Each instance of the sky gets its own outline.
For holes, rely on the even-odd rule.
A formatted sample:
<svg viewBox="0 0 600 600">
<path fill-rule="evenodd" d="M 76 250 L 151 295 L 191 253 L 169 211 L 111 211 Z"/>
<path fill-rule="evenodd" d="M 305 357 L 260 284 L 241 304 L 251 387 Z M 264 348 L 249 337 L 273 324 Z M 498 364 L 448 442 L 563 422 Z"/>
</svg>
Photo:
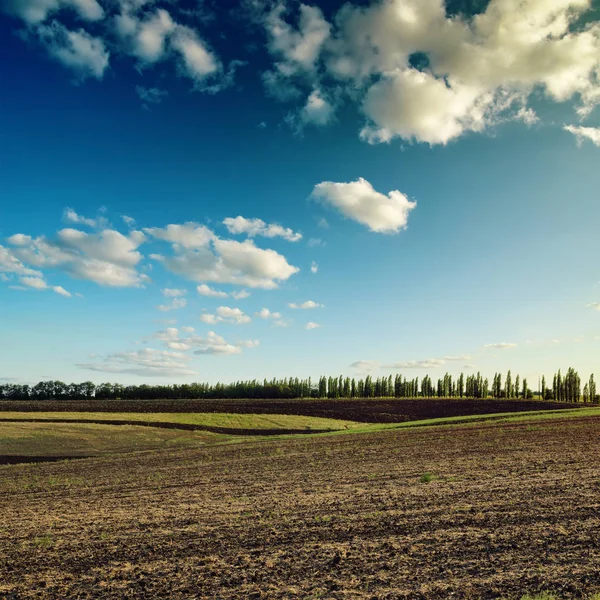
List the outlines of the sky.
<svg viewBox="0 0 600 600">
<path fill-rule="evenodd" d="M 511 369 L 532 381 L 573 365 L 585 379 L 593 372 L 599 377 L 600 339 L 600 9 L 588 0 L 398 0 L 353 2 L 118 0 L 0 0 L 0 177 L 0 382 L 33 383 L 43 379 L 131 383 L 215 382 L 293 376 L 402 374 L 408 377 L 480 372 L 488 377 Z"/>
</svg>

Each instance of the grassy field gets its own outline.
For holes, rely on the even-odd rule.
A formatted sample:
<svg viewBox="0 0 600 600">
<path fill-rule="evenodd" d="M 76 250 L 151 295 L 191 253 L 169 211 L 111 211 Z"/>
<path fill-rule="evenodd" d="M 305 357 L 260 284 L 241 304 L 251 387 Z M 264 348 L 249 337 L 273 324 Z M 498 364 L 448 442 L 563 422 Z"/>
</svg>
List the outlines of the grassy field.
<svg viewBox="0 0 600 600">
<path fill-rule="evenodd" d="M 209 430 L 220 430 L 224 433 L 249 432 L 299 432 L 345 430 L 360 425 L 356 422 L 299 415 L 241 414 L 215 413 L 157 413 L 57 412 L 7 412 L 0 412 L 0 432 L 2 428 L 2 421 L 12 420 L 21 421 L 31 420 L 42 421 L 84 421 L 101 423 L 122 422 L 174 425 L 187 426 Z"/>
<path fill-rule="evenodd" d="M 254 426 L 255 436 L 219 435 L 205 432 L 124 425 L 11 421 L 0 424 L 12 433 L 0 438 L 14 453 L 27 447 L 41 453 L 72 444 L 72 451 L 95 457 L 83 460 L 0 466 L 0 597 L 31 598 L 222 598 L 445 599 L 592 599 L 600 590 L 600 407 L 541 413 L 462 416 L 407 423 L 365 425 L 323 434 L 265 436 Z M 257 422 L 257 414 L 229 421 L 213 413 L 211 423 L 238 424 L 238 432 Z M 267 422 L 288 427 L 289 420 Z M 194 415 L 202 425 L 207 415 Z"/>
<path fill-rule="evenodd" d="M 206 432 L 133 426 L 116 426 L 100 424 L 10 422 L 12 423 L 0 423 L 0 462 L 16 462 L 10 457 L 85 457 L 116 453 L 123 453 L 164 448 L 191 447 L 209 443 L 222 443 L 230 439 L 228 436 Z"/>
</svg>

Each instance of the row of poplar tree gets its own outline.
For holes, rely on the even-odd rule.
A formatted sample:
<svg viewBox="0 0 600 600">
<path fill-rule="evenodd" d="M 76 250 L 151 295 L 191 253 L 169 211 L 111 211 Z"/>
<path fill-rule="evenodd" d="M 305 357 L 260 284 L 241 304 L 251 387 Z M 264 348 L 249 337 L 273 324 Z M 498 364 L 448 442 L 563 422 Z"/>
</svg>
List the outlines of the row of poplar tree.
<svg viewBox="0 0 600 600">
<path fill-rule="evenodd" d="M 533 399 L 534 394 L 527 380 L 508 371 L 505 376 L 496 372 L 491 383 L 479 373 L 465 376 L 462 372 L 456 379 L 447 373 L 435 383 L 428 374 L 422 378 L 409 379 L 400 375 L 374 378 L 369 375 L 359 379 L 341 376 L 337 377 L 320 377 L 316 383 L 312 379 L 286 378 L 282 379 L 242 381 L 228 384 L 197 383 L 166 385 L 122 385 L 115 383 L 104 383 L 97 385 L 92 382 L 66 384 L 60 381 L 43 381 L 33 386 L 8 383 L 0 385 L 0 399 L 16 400 L 45 399 L 190 399 L 250 398 L 271 399 L 284 398 L 363 398 L 384 397 L 407 398 L 423 397 L 428 398 L 484 398 Z M 554 375 L 551 388 L 544 376 L 539 380 L 536 395 L 542 399 L 569 402 L 599 402 L 593 374 L 582 386 L 582 380 L 574 368 L 569 368 L 563 375 L 560 370 Z"/>
</svg>

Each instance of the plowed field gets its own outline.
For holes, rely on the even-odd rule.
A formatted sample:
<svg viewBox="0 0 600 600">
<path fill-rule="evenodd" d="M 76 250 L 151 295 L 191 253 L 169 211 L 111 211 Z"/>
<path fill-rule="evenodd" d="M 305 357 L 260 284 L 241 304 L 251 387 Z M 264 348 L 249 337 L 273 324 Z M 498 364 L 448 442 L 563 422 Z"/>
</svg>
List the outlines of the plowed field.
<svg viewBox="0 0 600 600">
<path fill-rule="evenodd" d="M 0 595 L 15 598 L 328 598 L 519 598 L 524 594 L 550 589 L 565 598 L 581 598 L 600 590 L 600 418 L 584 417 L 541 421 L 422 428 L 170 450 L 51 463 L 0 466 Z"/>
<path fill-rule="evenodd" d="M 424 419 L 511 412 L 517 412 L 553 409 L 570 409 L 586 405 L 568 403 L 527 400 L 464 399 L 412 398 L 389 399 L 370 398 L 344 399 L 298 399 L 282 400 L 264 399 L 188 400 L 184 399 L 162 400 L 94 400 L 0 401 L 0 411 L 93 412 L 178 413 L 208 413 L 298 415 L 372 423 L 386 423 L 403 422 Z"/>
</svg>

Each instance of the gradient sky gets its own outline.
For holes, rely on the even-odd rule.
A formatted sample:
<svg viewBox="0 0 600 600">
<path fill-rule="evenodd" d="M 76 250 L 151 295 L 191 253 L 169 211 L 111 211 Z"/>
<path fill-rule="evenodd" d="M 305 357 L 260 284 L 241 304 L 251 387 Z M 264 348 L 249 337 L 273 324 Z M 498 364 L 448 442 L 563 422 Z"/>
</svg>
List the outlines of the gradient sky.
<svg viewBox="0 0 600 600">
<path fill-rule="evenodd" d="M 536 383 L 539 375 L 574 366 L 584 378 L 600 369 L 600 169 L 600 12 L 587 0 L 499 0 L 445 4 L 437 0 L 305 4 L 290 1 L 194 2 L 127 0 L 0 0 L 0 224 L 0 380 L 30 383 L 43 379 L 117 381 L 122 383 L 208 381 L 330 374 L 431 376 L 480 370 L 486 376 L 512 368 Z"/>
</svg>

